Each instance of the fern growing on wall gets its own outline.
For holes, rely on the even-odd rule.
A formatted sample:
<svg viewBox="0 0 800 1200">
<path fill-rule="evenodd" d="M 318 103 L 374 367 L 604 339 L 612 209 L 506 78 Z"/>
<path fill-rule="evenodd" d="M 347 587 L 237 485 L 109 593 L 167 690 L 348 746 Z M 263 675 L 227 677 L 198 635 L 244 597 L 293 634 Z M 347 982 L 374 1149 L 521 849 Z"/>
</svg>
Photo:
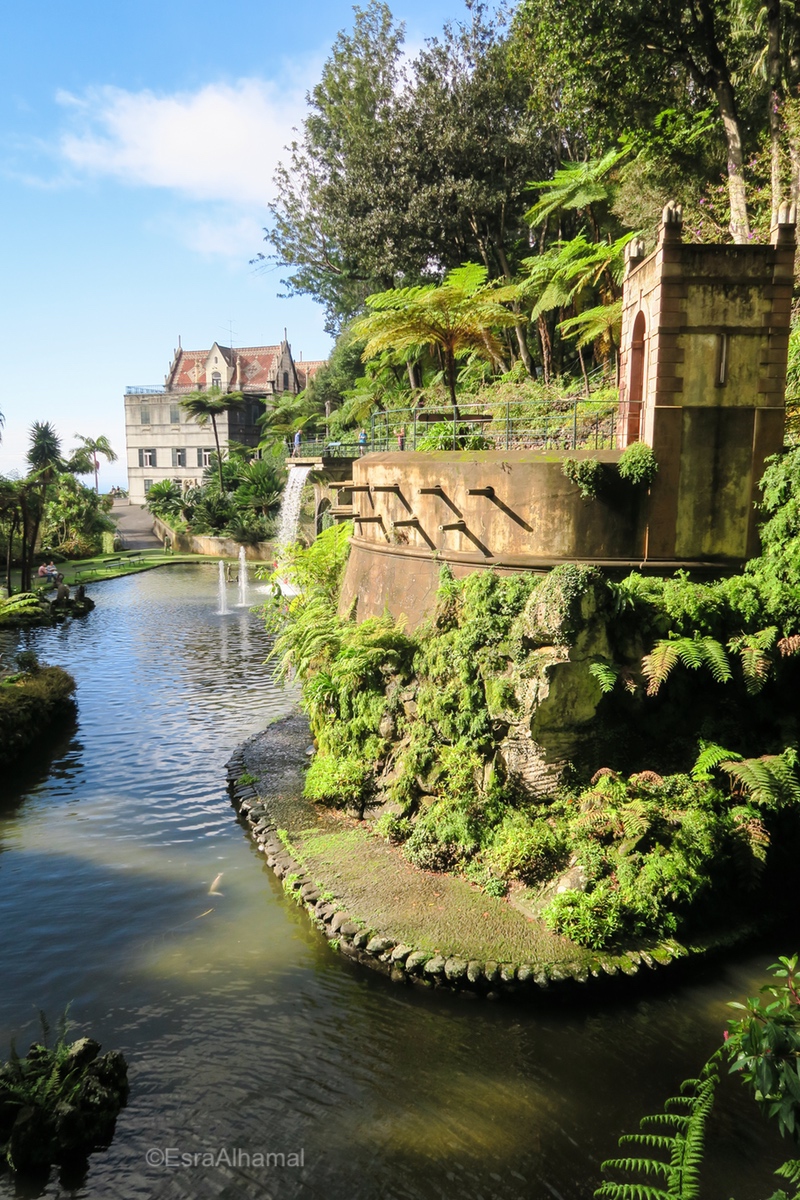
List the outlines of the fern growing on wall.
<svg viewBox="0 0 800 1200">
<path fill-rule="evenodd" d="M 677 664 L 681 663 L 688 668 L 694 670 L 707 666 L 716 682 L 724 683 L 730 680 L 732 676 L 730 665 L 725 647 L 717 640 L 708 636 L 701 636 L 658 640 L 650 654 L 643 656 L 642 671 L 648 681 L 647 695 L 652 696 L 656 695 Z"/>
</svg>

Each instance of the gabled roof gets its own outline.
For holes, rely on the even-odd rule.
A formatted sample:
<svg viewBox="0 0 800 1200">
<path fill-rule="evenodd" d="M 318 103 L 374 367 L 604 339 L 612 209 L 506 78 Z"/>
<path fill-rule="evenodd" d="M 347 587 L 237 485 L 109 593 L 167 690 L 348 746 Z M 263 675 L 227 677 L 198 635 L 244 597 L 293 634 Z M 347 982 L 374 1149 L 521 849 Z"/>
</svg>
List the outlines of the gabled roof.
<svg viewBox="0 0 800 1200">
<path fill-rule="evenodd" d="M 282 346 L 270 346 L 231 348 L 213 344 L 222 353 L 229 367 L 235 370 L 230 387 L 256 391 L 268 392 L 272 390 L 270 385 L 275 380 L 282 352 Z M 177 351 L 165 381 L 167 391 L 191 391 L 206 382 L 206 366 L 211 350 L 194 351 L 181 349 Z"/>
</svg>

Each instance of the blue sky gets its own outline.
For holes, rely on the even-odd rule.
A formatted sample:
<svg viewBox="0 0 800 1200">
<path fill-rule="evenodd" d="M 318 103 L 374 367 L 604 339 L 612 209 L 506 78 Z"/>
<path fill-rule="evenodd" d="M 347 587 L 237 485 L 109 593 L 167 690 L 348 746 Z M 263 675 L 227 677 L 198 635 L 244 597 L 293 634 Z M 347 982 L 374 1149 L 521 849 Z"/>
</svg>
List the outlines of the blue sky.
<svg viewBox="0 0 800 1200">
<path fill-rule="evenodd" d="M 30 422 L 50 419 L 70 449 L 76 432 L 94 438 L 103 432 L 124 461 L 124 386 L 162 382 L 179 335 L 190 350 L 231 341 L 241 346 L 279 341 L 285 326 L 296 357 L 323 358 L 330 349 L 319 308 L 305 298 L 278 300 L 279 274 L 254 270 L 248 263 L 261 248 L 274 167 L 304 112 L 304 94 L 314 84 L 338 30 L 353 25 L 349 3 L 298 0 L 292 5 L 233 0 L 223 7 L 203 0 L 124 0 L 122 4 L 28 0 L 27 4 L 7 5 L 0 21 L 6 52 L 0 101 L 0 305 L 6 364 L 0 406 L 6 420 L 0 454 L 0 473 L 23 472 Z M 410 51 L 465 11 L 461 0 L 397 0 L 389 7 L 404 22 Z M 125 483 L 124 468 L 119 464 L 101 471 L 101 486 Z"/>
</svg>

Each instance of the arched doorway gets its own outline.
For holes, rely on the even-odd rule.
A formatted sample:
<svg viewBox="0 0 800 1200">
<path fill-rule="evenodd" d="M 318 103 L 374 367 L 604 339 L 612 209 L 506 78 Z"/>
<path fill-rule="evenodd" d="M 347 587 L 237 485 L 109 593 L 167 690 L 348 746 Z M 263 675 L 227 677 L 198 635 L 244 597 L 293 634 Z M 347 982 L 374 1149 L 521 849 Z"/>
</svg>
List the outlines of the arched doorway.
<svg viewBox="0 0 800 1200">
<path fill-rule="evenodd" d="M 331 503 L 329 499 L 325 498 L 318 503 L 316 514 L 316 536 L 334 524 L 334 518 L 330 511 L 331 507 Z"/>
<path fill-rule="evenodd" d="M 646 322 L 644 313 L 640 310 L 635 319 L 631 339 L 626 401 L 621 405 L 621 414 L 622 426 L 620 443 L 622 447 L 640 439 L 642 430 L 641 425 L 646 348 L 645 344 Z"/>
</svg>

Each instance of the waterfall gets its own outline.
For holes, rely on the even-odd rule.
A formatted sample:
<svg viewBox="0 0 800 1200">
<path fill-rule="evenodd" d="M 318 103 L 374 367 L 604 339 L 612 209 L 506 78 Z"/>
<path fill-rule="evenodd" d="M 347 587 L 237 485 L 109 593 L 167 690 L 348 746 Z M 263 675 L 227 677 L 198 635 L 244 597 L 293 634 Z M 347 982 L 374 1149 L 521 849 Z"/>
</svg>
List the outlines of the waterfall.
<svg viewBox="0 0 800 1200">
<path fill-rule="evenodd" d="M 290 467 L 281 508 L 275 548 L 278 561 L 284 547 L 296 540 L 300 517 L 302 489 L 312 469 L 310 465 Z"/>
<path fill-rule="evenodd" d="M 238 591 L 239 594 L 238 607 L 245 607 L 249 606 L 248 595 L 248 572 L 245 546 L 240 544 L 239 554 Z"/>
<path fill-rule="evenodd" d="M 312 469 L 310 465 L 290 467 L 281 507 L 277 534 L 275 544 L 275 554 L 278 565 L 284 549 L 296 539 L 299 525 L 303 487 Z M 278 584 L 284 596 L 290 597 L 298 595 L 298 589 L 286 579 L 278 578 Z"/>
<path fill-rule="evenodd" d="M 220 559 L 218 566 L 218 606 L 217 615 L 223 615 L 228 614 L 230 610 L 227 603 L 225 569 L 225 565 L 224 560 Z"/>
</svg>

